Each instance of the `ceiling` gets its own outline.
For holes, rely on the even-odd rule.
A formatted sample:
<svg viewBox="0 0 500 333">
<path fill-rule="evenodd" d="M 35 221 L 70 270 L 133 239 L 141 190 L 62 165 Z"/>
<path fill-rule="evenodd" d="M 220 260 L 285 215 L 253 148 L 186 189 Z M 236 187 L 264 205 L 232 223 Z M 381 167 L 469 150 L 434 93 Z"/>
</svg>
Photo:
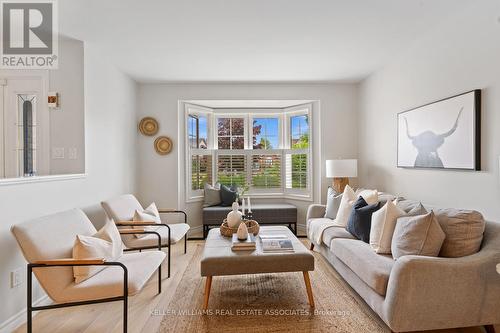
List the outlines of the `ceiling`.
<svg viewBox="0 0 500 333">
<path fill-rule="evenodd" d="M 286 108 L 303 104 L 315 102 L 311 100 L 185 100 L 184 102 L 217 109 L 239 109 L 244 108 L 265 109 Z"/>
<path fill-rule="evenodd" d="M 99 46 L 104 56 L 108 57 L 122 70 L 140 82 L 307 82 L 358 81 L 385 64 L 419 37 L 430 32 L 455 11 L 475 1 L 466 0 L 239 0 L 59 0 L 59 20 L 61 33 Z"/>
</svg>

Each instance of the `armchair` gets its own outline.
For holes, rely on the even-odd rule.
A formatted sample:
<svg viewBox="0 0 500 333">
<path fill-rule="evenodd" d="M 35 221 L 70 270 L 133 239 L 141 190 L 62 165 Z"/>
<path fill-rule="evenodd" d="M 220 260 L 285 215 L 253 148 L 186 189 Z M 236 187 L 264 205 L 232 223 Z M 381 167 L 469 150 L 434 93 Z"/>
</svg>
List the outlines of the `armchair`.
<svg viewBox="0 0 500 333">
<path fill-rule="evenodd" d="M 143 210 L 143 208 L 133 194 L 127 194 L 104 201 L 101 204 L 106 213 L 115 223 L 119 227 L 157 226 L 160 228 L 157 231 L 161 239 L 161 248 L 168 248 L 167 254 L 168 276 L 170 278 L 171 264 L 171 245 L 175 244 L 184 238 L 184 253 L 187 253 L 187 234 L 190 228 L 187 222 L 187 215 L 184 211 L 173 209 L 159 209 L 159 214 L 182 214 L 184 217 L 184 223 L 180 223 L 168 224 L 164 223 L 160 224 L 152 222 L 140 221 L 132 221 L 136 210 Z M 128 251 L 142 250 L 147 249 L 157 248 L 156 241 L 156 237 L 152 235 L 140 238 L 138 238 L 133 235 L 125 234 L 122 239 Z"/>
<path fill-rule="evenodd" d="M 128 296 L 134 295 L 139 292 L 154 273 L 158 271 L 159 283 L 157 293 L 161 293 L 161 264 L 167 255 L 161 251 L 152 251 L 140 253 L 126 253 L 113 262 L 109 262 L 102 258 L 92 258 L 80 260 L 72 259 L 73 245 L 77 235 L 94 235 L 97 231 L 83 212 L 79 208 L 39 218 L 13 226 L 11 230 L 28 262 L 27 267 L 27 331 L 32 333 L 32 312 L 49 309 L 107 302 L 123 301 L 123 332 L 127 332 L 127 318 Z M 110 266 L 77 285 L 74 280 L 73 271 L 73 266 L 92 266 L 95 265 Z M 32 293 L 32 273 L 34 273 L 41 286 L 54 303 L 49 305 L 39 306 L 33 306 Z M 121 230 L 121 233 L 150 233 L 157 234 L 157 247 L 161 249 L 160 235 L 155 232 L 134 229 L 132 230 Z"/>
</svg>

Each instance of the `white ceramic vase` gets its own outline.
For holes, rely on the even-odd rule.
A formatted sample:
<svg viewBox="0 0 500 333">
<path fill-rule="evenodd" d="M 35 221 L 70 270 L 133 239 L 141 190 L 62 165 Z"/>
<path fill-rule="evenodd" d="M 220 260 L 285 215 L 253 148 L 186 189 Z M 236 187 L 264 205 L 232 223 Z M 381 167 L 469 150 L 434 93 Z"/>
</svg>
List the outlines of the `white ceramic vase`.
<svg viewBox="0 0 500 333">
<path fill-rule="evenodd" d="M 232 205 L 232 211 L 228 213 L 227 218 L 227 223 L 230 228 L 238 228 L 242 220 L 242 214 L 239 210 L 238 212 L 239 206 L 240 205 L 236 202 L 235 201 Z"/>
<path fill-rule="evenodd" d="M 237 236 L 239 240 L 246 240 L 248 236 L 248 231 L 247 227 L 245 223 L 241 223 L 238 228 L 237 232 Z"/>
</svg>

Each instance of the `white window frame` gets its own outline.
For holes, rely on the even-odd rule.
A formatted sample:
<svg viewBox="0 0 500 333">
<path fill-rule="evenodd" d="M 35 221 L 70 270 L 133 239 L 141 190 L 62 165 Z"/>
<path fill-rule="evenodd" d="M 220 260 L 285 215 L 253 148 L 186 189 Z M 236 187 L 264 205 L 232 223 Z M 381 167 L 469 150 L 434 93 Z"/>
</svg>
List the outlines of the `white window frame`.
<svg viewBox="0 0 500 333">
<path fill-rule="evenodd" d="M 217 164 L 219 155 L 246 155 L 246 182 L 251 185 L 252 157 L 256 155 L 281 155 L 281 188 L 256 188 L 251 186 L 247 194 L 253 197 L 272 198 L 288 198 L 312 201 L 313 194 L 312 190 L 313 184 L 312 174 L 313 162 L 313 112 L 312 103 L 304 104 L 289 108 L 282 109 L 278 112 L 259 112 L 254 109 L 249 109 L 242 113 L 241 109 L 228 111 L 224 110 L 216 110 L 192 104 L 185 103 L 186 151 L 186 193 L 188 202 L 203 200 L 203 190 L 192 190 L 191 155 L 212 155 L 212 185 L 217 182 Z M 217 126 L 219 118 L 244 118 L 244 149 L 218 149 L 218 133 Z M 253 149 L 253 118 L 278 118 L 279 147 L 275 149 Z M 286 154 L 307 154 L 307 187 L 303 189 L 294 189 L 286 188 Z M 207 149 L 191 149 L 189 142 L 189 134 L 187 127 L 190 114 L 202 115 L 207 117 Z M 292 149 L 290 145 L 291 141 L 290 134 L 291 117 L 299 115 L 308 115 L 309 147 L 305 149 Z"/>
<path fill-rule="evenodd" d="M 186 141 L 185 139 L 186 145 L 186 192 L 188 196 L 188 201 L 192 200 L 201 199 L 204 197 L 204 189 L 192 190 L 192 176 L 191 163 L 193 155 L 212 155 L 212 183 L 216 174 L 213 169 L 214 161 L 213 146 L 214 144 L 211 131 L 213 131 L 212 123 L 213 109 L 186 103 L 185 106 L 185 115 Z M 207 116 L 207 149 L 192 148 L 190 144 L 188 127 L 190 115 Z"/>
</svg>

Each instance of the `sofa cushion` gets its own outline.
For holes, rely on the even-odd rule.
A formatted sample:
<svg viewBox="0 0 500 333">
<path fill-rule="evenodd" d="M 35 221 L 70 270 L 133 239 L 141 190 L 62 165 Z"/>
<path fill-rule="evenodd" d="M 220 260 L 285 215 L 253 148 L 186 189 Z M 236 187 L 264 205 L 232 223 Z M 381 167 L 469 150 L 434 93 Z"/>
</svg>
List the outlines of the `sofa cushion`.
<svg viewBox="0 0 500 333">
<path fill-rule="evenodd" d="M 381 296 L 385 296 L 389 279 L 390 273 L 395 262 L 390 255 L 381 255 L 374 252 L 370 245 L 359 240 L 344 239 L 338 238 L 331 241 L 331 252 L 337 257 L 357 275 L 360 279 Z"/>
<path fill-rule="evenodd" d="M 445 235 L 440 226 L 432 211 L 425 215 L 400 217 L 397 221 L 392 241 L 391 251 L 395 260 L 403 256 L 408 255 L 438 256 L 445 237 Z"/>
<path fill-rule="evenodd" d="M 332 246 L 331 245 L 332 240 L 338 238 L 355 239 L 355 237 L 351 234 L 343 227 L 330 227 L 323 231 L 322 239 L 323 243 L 328 247 Z"/>
<path fill-rule="evenodd" d="M 327 198 L 326 208 L 324 217 L 327 218 L 331 219 L 335 219 L 337 215 L 342 199 L 342 194 L 338 194 L 333 188 L 329 187 L 328 189 Z"/>
<path fill-rule="evenodd" d="M 439 255 L 443 257 L 460 257 L 470 255 L 479 251 L 483 237 L 485 226 L 485 222 L 481 213 L 471 210 L 454 209 L 435 209 L 435 215 L 440 225 L 446 236 Z"/>
<path fill-rule="evenodd" d="M 373 213 L 379 209 L 379 203 L 368 205 L 364 198 L 360 196 L 354 204 L 348 221 L 347 230 L 348 231 L 357 238 L 362 240 L 367 243 L 369 243 L 370 232 L 371 224 L 371 218 Z"/>
</svg>

